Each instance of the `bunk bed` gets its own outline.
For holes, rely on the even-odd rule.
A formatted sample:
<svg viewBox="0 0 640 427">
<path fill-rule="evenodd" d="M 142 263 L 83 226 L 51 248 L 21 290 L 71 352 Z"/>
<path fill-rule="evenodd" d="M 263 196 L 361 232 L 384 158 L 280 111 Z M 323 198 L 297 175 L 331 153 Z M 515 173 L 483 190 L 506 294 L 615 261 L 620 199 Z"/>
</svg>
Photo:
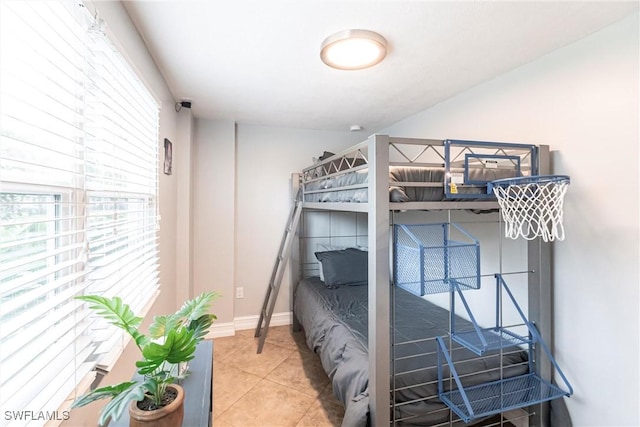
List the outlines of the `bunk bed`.
<svg viewBox="0 0 640 427">
<path fill-rule="evenodd" d="M 479 213 L 497 210 L 498 204 L 487 190 L 488 182 L 506 177 L 535 175 L 549 172 L 549 147 L 524 144 L 502 144 L 473 141 L 394 138 L 384 135 L 373 135 L 365 141 L 339 153 L 326 155 L 293 179 L 303 212 L 353 212 L 366 214 L 366 235 L 355 237 L 354 246 L 361 242 L 366 254 L 366 286 L 361 279 L 346 286 L 331 286 L 319 278 L 318 263 L 310 262 L 309 255 L 318 252 L 314 238 L 301 231 L 292 269 L 292 306 L 294 313 L 294 328 L 304 327 L 309 347 L 318 352 L 326 371 L 332 379 L 334 393 L 345 405 L 345 425 L 450 425 L 461 421 L 438 400 L 438 378 L 436 336 L 451 336 L 452 313 L 425 301 L 422 293 L 408 292 L 393 284 L 391 260 L 393 256 L 392 229 L 394 212 L 463 210 Z M 505 378 L 531 368 L 548 381 L 552 380 L 553 366 L 539 357 L 539 348 L 528 354 L 518 347 L 509 347 L 484 354 L 479 358 L 450 342 L 451 353 L 456 361 L 469 360 L 464 374 L 468 384 L 485 381 L 498 375 Z M 527 242 L 528 315 L 542 336 L 551 337 L 550 249 L 548 244 L 537 239 Z M 549 425 L 549 403 L 540 403 L 527 417 L 533 425 Z M 415 319 L 427 319 L 417 328 Z M 456 318 L 459 325 L 466 321 Z"/>
</svg>

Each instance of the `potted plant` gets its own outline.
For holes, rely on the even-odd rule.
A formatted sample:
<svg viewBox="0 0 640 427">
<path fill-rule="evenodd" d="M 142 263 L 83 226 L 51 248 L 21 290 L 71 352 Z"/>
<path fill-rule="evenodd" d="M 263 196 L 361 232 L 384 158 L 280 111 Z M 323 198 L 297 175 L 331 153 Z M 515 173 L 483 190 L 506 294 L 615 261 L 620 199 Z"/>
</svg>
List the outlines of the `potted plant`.
<svg viewBox="0 0 640 427">
<path fill-rule="evenodd" d="M 194 358 L 196 346 L 206 335 L 216 316 L 208 313 L 209 307 L 218 294 L 214 292 L 206 292 L 187 302 L 173 315 L 155 316 L 147 334 L 140 333 L 139 328 L 143 318 L 135 316 L 129 306 L 118 297 L 111 298 L 89 295 L 75 298 L 90 303 L 90 307 L 110 323 L 126 331 L 134 340 L 142 355 L 142 359 L 136 362 L 137 370 L 143 380 L 126 382 L 116 385 L 98 388 L 82 396 L 74 402 L 73 407 L 79 407 L 104 398 L 112 399 L 101 412 L 98 424 L 103 427 L 111 419 L 117 420 L 129 406 L 130 426 L 181 426 L 184 410 L 183 404 L 184 393 L 181 387 L 173 382 L 183 376 L 178 367 Z"/>
</svg>

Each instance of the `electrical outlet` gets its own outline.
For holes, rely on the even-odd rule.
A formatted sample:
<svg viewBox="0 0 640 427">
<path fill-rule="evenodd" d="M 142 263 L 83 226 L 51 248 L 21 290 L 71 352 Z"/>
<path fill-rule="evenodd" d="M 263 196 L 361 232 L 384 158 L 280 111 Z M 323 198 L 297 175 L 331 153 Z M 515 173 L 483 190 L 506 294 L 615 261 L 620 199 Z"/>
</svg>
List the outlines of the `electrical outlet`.
<svg viewBox="0 0 640 427">
<path fill-rule="evenodd" d="M 244 288 L 242 287 L 237 287 L 236 290 L 236 298 L 240 299 L 243 298 L 244 298 Z"/>
</svg>

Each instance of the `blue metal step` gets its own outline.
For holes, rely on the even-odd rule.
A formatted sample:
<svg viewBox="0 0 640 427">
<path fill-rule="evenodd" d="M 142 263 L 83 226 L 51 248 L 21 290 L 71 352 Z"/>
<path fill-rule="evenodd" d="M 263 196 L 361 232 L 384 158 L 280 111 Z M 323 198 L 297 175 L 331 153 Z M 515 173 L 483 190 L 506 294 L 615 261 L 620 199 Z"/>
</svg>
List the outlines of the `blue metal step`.
<svg viewBox="0 0 640 427">
<path fill-rule="evenodd" d="M 440 399 L 456 413 L 463 421 L 468 423 L 473 419 L 497 414 L 509 410 L 526 407 L 570 395 L 569 393 L 533 374 L 528 374 L 523 376 L 505 379 L 465 388 L 462 392 L 457 389 L 440 394 Z"/>
<path fill-rule="evenodd" d="M 527 345 L 533 343 L 529 337 L 522 336 L 502 327 L 492 327 L 483 329 L 464 331 L 462 332 L 458 331 L 452 332 L 451 336 L 453 340 L 472 351 L 476 354 L 481 356 L 487 351 L 500 349 L 509 347 Z"/>
</svg>

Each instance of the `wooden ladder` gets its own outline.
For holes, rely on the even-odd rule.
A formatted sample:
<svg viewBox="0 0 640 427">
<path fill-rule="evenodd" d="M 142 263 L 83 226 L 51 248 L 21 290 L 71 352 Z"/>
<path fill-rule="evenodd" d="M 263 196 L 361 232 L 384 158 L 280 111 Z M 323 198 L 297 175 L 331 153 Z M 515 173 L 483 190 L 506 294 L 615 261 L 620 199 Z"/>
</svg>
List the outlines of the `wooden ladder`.
<svg viewBox="0 0 640 427">
<path fill-rule="evenodd" d="M 273 269 L 261 311 L 259 320 L 254 337 L 259 338 L 257 350 L 257 354 L 261 353 L 264 345 L 273 311 L 275 305 L 287 262 L 291 256 L 291 248 L 301 215 L 302 210 L 301 191 L 299 190 L 295 199 L 295 203 L 290 212 L 287 224 L 285 228 L 276 260 Z"/>
</svg>

